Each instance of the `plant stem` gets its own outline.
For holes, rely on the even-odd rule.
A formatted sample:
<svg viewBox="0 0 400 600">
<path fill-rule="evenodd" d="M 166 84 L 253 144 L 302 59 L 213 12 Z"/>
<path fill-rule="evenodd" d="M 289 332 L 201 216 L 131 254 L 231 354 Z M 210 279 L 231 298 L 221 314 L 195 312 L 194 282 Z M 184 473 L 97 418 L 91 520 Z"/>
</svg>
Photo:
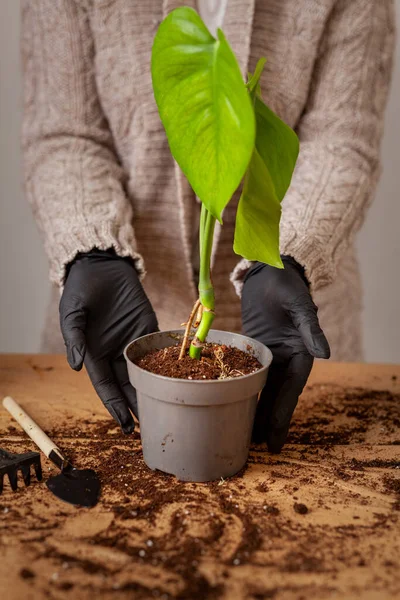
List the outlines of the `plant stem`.
<svg viewBox="0 0 400 600">
<path fill-rule="evenodd" d="M 189 349 L 189 354 L 191 358 L 196 359 L 200 359 L 203 345 L 211 328 L 215 316 L 215 312 L 204 308 L 202 319 L 200 325 L 192 342 Z"/>
<path fill-rule="evenodd" d="M 211 310 L 214 310 L 215 306 L 214 291 L 211 279 L 210 267 L 215 224 L 216 220 L 203 204 L 201 211 L 203 213 L 201 217 L 200 238 L 200 254 L 199 291 L 199 299 L 204 308 Z"/>
<path fill-rule="evenodd" d="M 214 310 L 215 304 L 214 290 L 211 279 L 210 269 L 214 230 L 216 220 L 206 208 L 203 204 L 201 210 L 199 237 L 200 235 L 200 255 L 199 292 L 199 299 L 203 309 L 201 321 L 198 329 L 190 347 L 189 354 L 192 358 L 199 359 L 201 355 L 202 346 L 206 339 L 215 316 Z"/>
</svg>

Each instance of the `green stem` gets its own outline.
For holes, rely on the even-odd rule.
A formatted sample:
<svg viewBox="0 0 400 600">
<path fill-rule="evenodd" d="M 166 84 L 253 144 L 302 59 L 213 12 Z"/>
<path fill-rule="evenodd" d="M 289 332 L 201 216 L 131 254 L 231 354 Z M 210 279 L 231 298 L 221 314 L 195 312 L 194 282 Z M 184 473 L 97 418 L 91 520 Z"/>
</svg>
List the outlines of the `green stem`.
<svg viewBox="0 0 400 600">
<path fill-rule="evenodd" d="M 200 359 L 202 350 L 202 345 L 206 340 L 208 334 L 211 328 L 213 321 L 215 317 L 215 312 L 204 309 L 201 321 L 194 338 L 190 346 L 189 351 L 189 356 L 194 359 Z"/>
<path fill-rule="evenodd" d="M 200 261 L 199 284 L 199 298 L 202 305 L 209 310 L 214 310 L 215 306 L 214 291 L 211 279 L 211 275 L 210 271 L 213 240 L 215 224 L 216 220 L 206 208 L 203 204 L 201 211 L 202 211 L 200 233 Z"/>
<path fill-rule="evenodd" d="M 206 208 L 203 204 L 201 210 L 199 238 L 200 236 L 200 257 L 199 288 L 199 299 L 204 308 L 202 318 L 194 339 L 191 344 L 189 351 L 189 355 L 193 358 L 199 359 L 201 355 L 201 345 L 206 339 L 215 316 L 214 312 L 215 304 L 214 290 L 211 279 L 211 274 L 210 270 L 211 264 L 211 257 L 215 224 L 216 220 Z"/>
</svg>

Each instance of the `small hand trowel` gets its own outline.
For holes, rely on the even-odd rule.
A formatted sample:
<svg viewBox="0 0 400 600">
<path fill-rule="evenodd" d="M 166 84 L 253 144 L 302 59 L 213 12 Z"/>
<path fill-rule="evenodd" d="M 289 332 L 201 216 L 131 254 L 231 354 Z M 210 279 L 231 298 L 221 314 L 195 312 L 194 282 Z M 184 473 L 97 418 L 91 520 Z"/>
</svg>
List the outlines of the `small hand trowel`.
<svg viewBox="0 0 400 600">
<path fill-rule="evenodd" d="M 3 405 L 45 455 L 60 469 L 61 473 L 57 475 L 49 477 L 45 483 L 52 493 L 64 501 L 78 506 L 91 507 L 96 505 L 99 499 L 101 486 L 100 481 L 95 471 L 91 469 L 84 469 L 82 470 L 74 468 L 62 452 L 22 408 L 10 397 L 3 398 Z"/>
</svg>

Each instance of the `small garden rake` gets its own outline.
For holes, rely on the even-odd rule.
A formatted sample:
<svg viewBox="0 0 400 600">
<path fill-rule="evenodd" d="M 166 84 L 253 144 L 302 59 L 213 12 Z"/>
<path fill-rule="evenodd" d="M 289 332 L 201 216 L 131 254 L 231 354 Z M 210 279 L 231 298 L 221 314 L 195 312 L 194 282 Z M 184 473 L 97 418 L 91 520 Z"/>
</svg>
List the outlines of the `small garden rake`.
<svg viewBox="0 0 400 600">
<path fill-rule="evenodd" d="M 29 486 L 31 479 L 31 466 L 33 466 L 37 478 L 40 482 L 42 478 L 42 471 L 40 459 L 40 455 L 38 452 L 16 453 L 12 453 L 0 448 L 0 495 L 3 490 L 4 477 L 7 473 L 12 490 L 16 492 L 18 485 L 18 470 L 22 473 L 23 480 L 26 486 Z"/>
</svg>

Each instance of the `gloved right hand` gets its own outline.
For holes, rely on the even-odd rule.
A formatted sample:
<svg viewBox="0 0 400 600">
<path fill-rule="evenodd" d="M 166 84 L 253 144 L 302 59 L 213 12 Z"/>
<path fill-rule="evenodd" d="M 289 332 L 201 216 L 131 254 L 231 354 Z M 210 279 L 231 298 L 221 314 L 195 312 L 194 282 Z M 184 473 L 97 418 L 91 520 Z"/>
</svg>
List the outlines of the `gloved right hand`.
<svg viewBox="0 0 400 600">
<path fill-rule="evenodd" d="M 258 402 L 252 441 L 259 443 L 266 441 L 270 452 L 279 453 L 286 441 L 292 416 L 300 396 L 313 366 L 314 357 L 327 359 L 330 355 L 329 345 L 318 321 L 317 308 L 312 299 L 308 283 L 302 267 L 291 256 L 281 256 L 285 269 L 278 269 L 262 263 L 254 263 L 245 279 L 242 296 L 242 311 L 243 329 L 245 334 L 263 343 L 272 350 L 273 360 L 269 370 L 267 382 Z"/>
<path fill-rule="evenodd" d="M 133 433 L 134 423 L 131 412 L 137 417 L 136 392 L 129 382 L 123 351 L 129 342 L 141 336 L 158 330 L 157 320 L 150 302 L 143 289 L 133 263 L 131 259 L 117 256 L 113 250 L 101 251 L 96 249 L 90 252 L 78 255 L 69 267 L 59 308 L 61 329 L 66 347 L 68 363 L 74 370 L 79 371 L 84 363 L 95 390 L 109 412 L 121 427 L 124 433 Z"/>
</svg>

